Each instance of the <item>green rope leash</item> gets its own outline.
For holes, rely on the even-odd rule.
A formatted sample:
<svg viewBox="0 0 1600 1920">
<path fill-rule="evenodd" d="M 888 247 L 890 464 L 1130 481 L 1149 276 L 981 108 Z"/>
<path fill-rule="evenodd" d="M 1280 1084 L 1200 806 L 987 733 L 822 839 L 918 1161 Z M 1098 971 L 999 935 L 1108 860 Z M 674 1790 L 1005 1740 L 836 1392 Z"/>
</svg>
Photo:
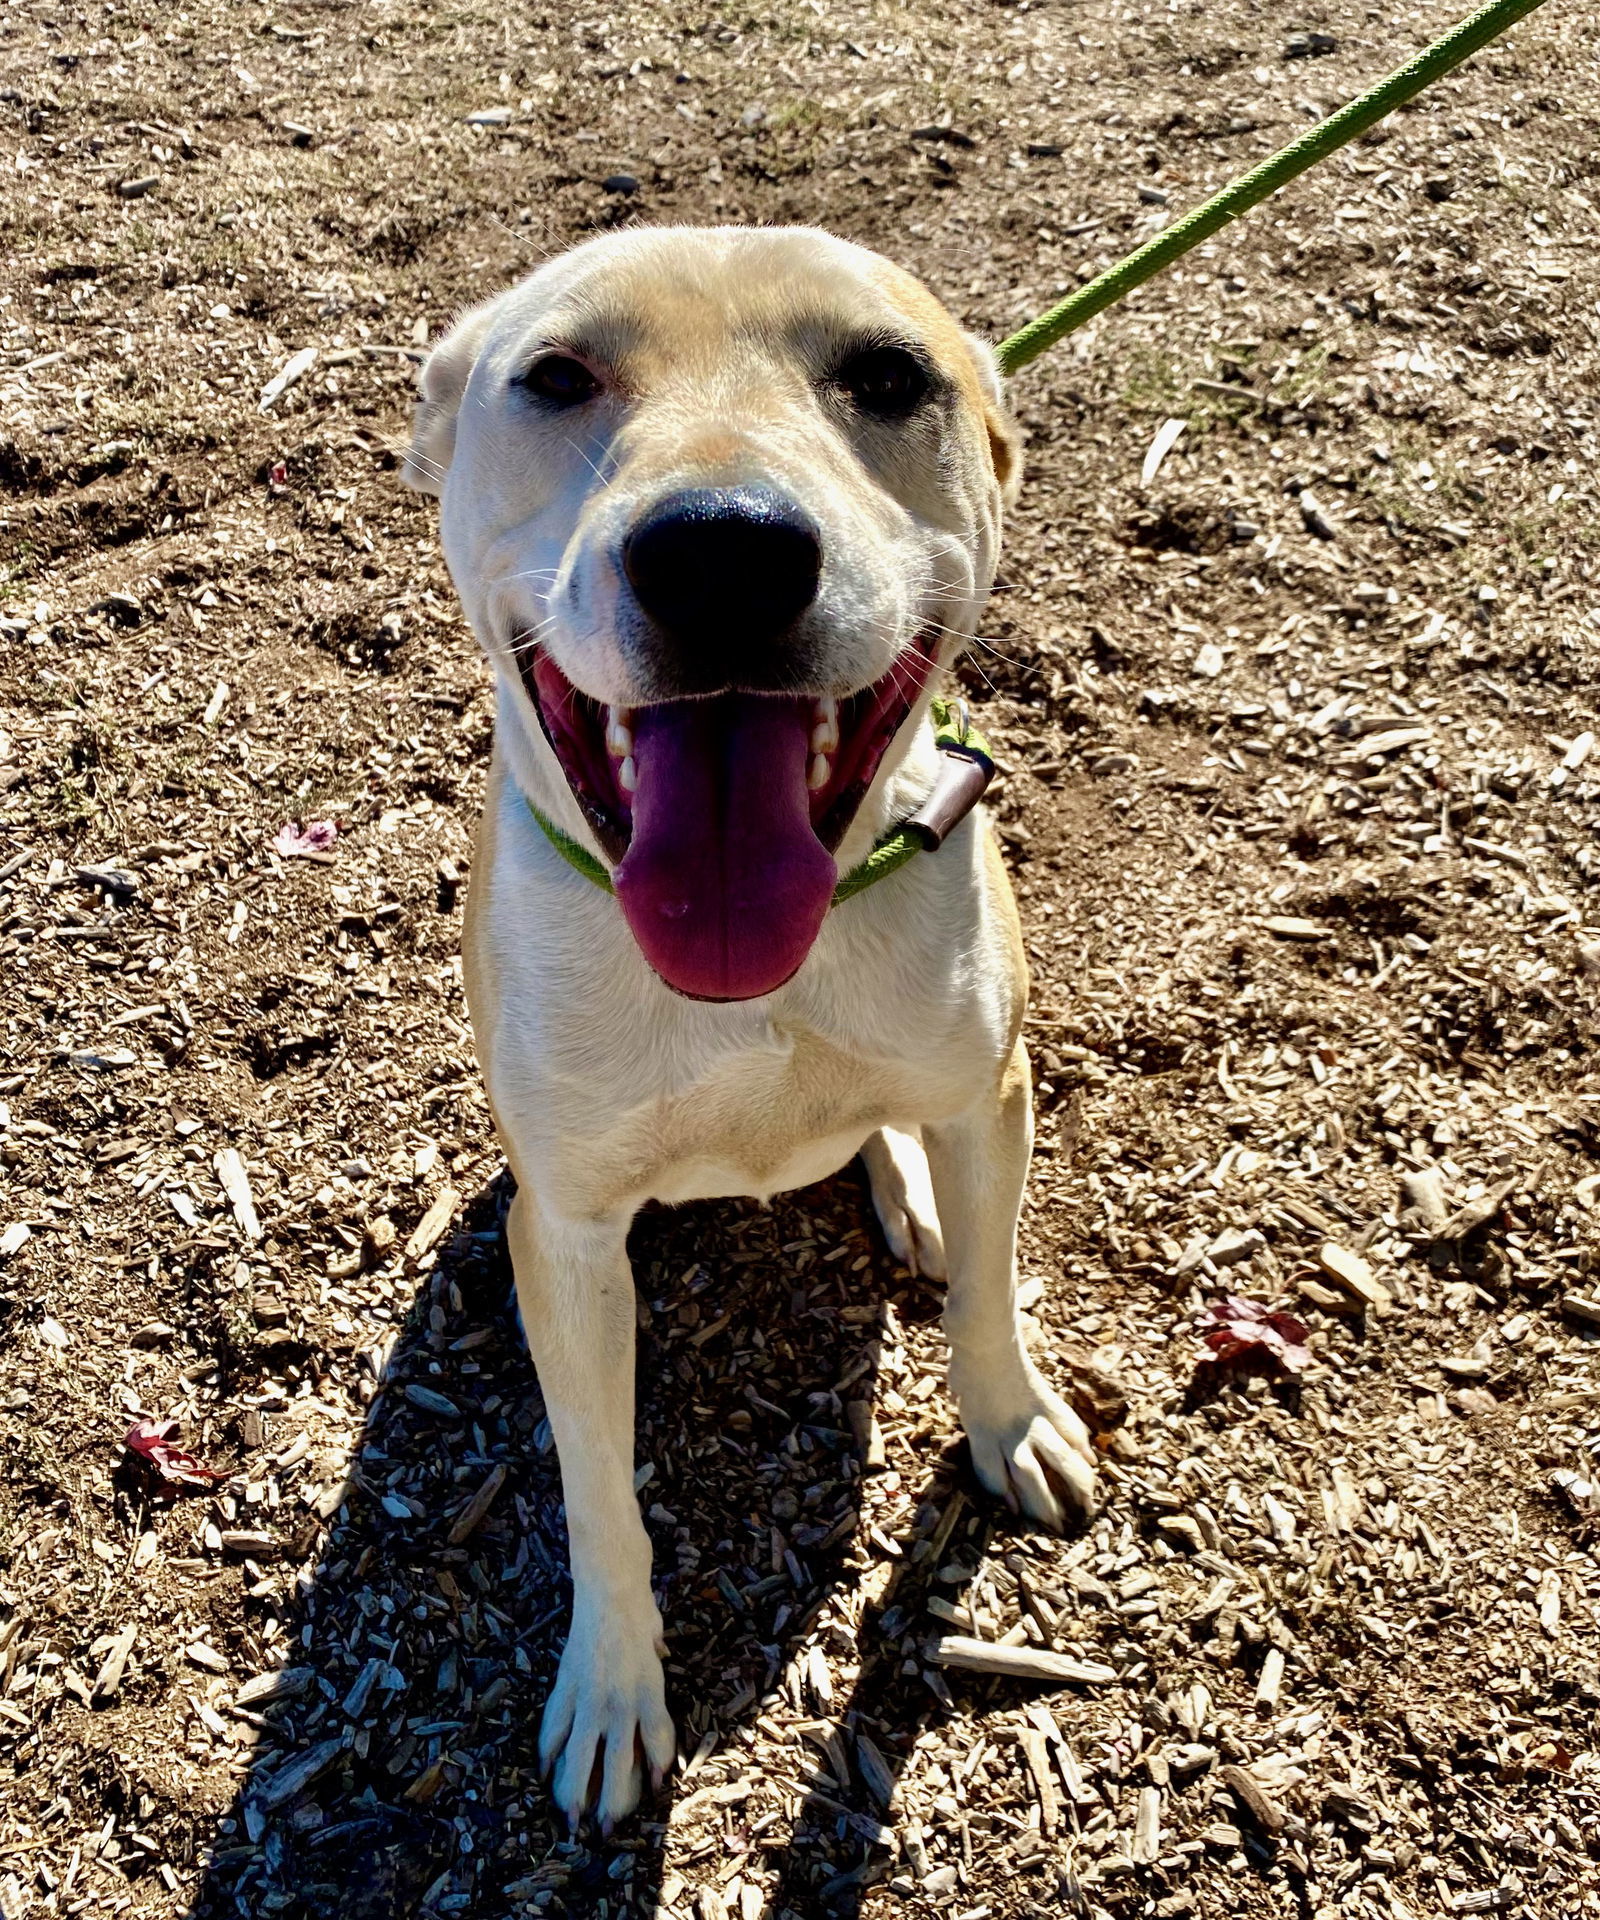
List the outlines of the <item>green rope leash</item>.
<svg viewBox="0 0 1600 1920">
<path fill-rule="evenodd" d="M 886 877 L 930 845 L 926 837 L 909 824 L 892 830 L 879 840 L 867 857 L 838 882 L 831 901 L 835 907 Z M 973 725 L 965 702 L 936 697 L 929 705 L 937 750 L 992 763 L 992 756 L 982 733 Z"/>
<path fill-rule="evenodd" d="M 614 889 L 608 869 L 578 841 L 566 833 L 529 800 L 528 810 L 550 844 L 572 868 L 607 894 L 614 894 Z"/>
<path fill-rule="evenodd" d="M 892 829 L 879 840 L 867 857 L 838 882 L 831 900 L 835 907 L 889 875 L 931 845 L 926 835 L 910 825 Z M 936 698 L 929 705 L 937 750 L 992 764 L 992 757 L 983 734 L 972 724 L 965 702 Z M 607 894 L 615 894 L 609 871 L 599 859 L 528 800 L 528 812 L 554 850 L 578 873 Z"/>
<path fill-rule="evenodd" d="M 1545 0 L 1492 0 L 1421 54 L 1174 223 L 1138 249 L 1003 341 L 995 352 L 1001 372 L 1009 376 L 1240 215 L 1331 154 L 1471 56 L 1541 4 Z"/>
<path fill-rule="evenodd" d="M 914 831 L 902 828 L 896 830 L 877 843 L 865 859 L 839 881 L 832 896 L 832 905 L 836 907 L 899 868 L 924 849 L 926 844 Z"/>
</svg>

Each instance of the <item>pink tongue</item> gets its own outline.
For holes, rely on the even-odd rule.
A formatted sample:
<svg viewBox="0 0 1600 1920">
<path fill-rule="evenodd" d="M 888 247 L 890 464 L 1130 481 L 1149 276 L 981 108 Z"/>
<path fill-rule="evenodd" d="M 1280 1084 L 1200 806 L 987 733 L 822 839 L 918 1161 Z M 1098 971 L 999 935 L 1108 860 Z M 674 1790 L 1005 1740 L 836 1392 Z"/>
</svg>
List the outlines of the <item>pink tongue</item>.
<svg viewBox="0 0 1600 1920">
<path fill-rule="evenodd" d="M 633 723 L 638 784 L 633 797 L 631 843 L 613 878 L 621 909 L 647 961 L 666 983 L 685 995 L 707 1000 L 743 1000 L 776 990 L 799 968 L 816 939 L 837 879 L 836 865 L 811 828 L 807 779 L 812 703 L 807 699 L 727 693 L 710 699 L 669 702 L 637 710 Z"/>
</svg>

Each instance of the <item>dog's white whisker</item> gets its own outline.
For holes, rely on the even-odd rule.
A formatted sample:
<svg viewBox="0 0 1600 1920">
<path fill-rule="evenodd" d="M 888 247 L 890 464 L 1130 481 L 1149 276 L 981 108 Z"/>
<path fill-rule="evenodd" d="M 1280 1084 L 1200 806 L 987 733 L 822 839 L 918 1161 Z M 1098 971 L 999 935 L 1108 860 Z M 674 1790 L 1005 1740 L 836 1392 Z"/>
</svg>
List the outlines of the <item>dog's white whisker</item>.
<svg viewBox="0 0 1600 1920">
<path fill-rule="evenodd" d="M 602 485 L 608 484 L 608 476 L 585 448 L 569 436 L 566 440 L 566 444 L 583 458 Z"/>
<path fill-rule="evenodd" d="M 441 464 L 426 454 L 411 440 L 392 435 L 383 435 L 382 440 L 383 449 L 398 460 L 403 461 L 409 457 L 416 466 L 433 478 L 441 478 L 445 469 Z"/>
<path fill-rule="evenodd" d="M 518 659 L 524 654 L 535 650 L 541 638 L 553 623 L 555 616 L 547 616 L 532 627 L 521 629 L 509 638 L 508 650 L 513 659 Z"/>
<path fill-rule="evenodd" d="M 1021 664 L 1019 657 L 995 645 L 991 639 L 976 633 L 967 633 L 935 620 L 930 620 L 925 623 L 931 630 L 947 637 L 957 639 L 968 645 L 980 647 L 1002 662 L 1015 667 Z"/>
<path fill-rule="evenodd" d="M 917 596 L 919 600 L 961 601 L 983 597 L 995 593 L 1010 590 L 1004 587 L 984 588 L 945 585 L 937 582 L 930 582 L 920 589 Z"/>
<path fill-rule="evenodd" d="M 541 264 L 552 257 L 554 251 L 551 247 L 535 245 L 527 235 L 513 228 L 499 216 L 491 212 L 488 216 L 490 223 L 497 227 L 536 263 Z"/>
<path fill-rule="evenodd" d="M 969 643 L 982 649 L 996 659 L 1007 665 L 1020 668 L 1022 663 L 1019 655 L 1008 652 L 996 646 L 989 640 L 979 635 L 969 636 Z"/>
</svg>

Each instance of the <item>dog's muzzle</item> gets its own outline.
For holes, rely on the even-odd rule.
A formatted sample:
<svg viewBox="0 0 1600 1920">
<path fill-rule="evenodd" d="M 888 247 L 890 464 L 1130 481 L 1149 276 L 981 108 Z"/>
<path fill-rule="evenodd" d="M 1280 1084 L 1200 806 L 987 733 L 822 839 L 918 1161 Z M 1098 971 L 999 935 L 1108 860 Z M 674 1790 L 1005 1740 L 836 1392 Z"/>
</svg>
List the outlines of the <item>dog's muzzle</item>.
<svg viewBox="0 0 1600 1920">
<path fill-rule="evenodd" d="M 818 596 L 823 562 L 822 535 L 807 513 L 771 488 L 752 486 L 680 491 L 658 502 L 639 519 L 622 544 L 622 568 L 648 626 L 639 648 L 649 656 L 645 678 L 666 697 L 690 697 L 736 686 L 755 691 L 792 691 L 804 682 L 806 647 L 796 644 L 794 627 Z"/>
</svg>

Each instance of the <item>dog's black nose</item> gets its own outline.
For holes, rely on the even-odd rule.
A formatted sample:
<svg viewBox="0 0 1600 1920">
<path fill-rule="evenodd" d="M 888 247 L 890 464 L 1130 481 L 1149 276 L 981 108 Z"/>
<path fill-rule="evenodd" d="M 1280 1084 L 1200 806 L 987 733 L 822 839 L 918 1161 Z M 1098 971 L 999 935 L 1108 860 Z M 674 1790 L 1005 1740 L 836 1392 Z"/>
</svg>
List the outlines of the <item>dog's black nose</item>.
<svg viewBox="0 0 1600 1920">
<path fill-rule="evenodd" d="M 703 644 L 714 651 L 770 642 L 785 632 L 817 597 L 823 553 L 818 528 L 798 506 L 767 487 L 685 490 L 656 503 L 625 538 L 622 564 L 640 606 L 666 634 L 695 651 Z"/>
</svg>

